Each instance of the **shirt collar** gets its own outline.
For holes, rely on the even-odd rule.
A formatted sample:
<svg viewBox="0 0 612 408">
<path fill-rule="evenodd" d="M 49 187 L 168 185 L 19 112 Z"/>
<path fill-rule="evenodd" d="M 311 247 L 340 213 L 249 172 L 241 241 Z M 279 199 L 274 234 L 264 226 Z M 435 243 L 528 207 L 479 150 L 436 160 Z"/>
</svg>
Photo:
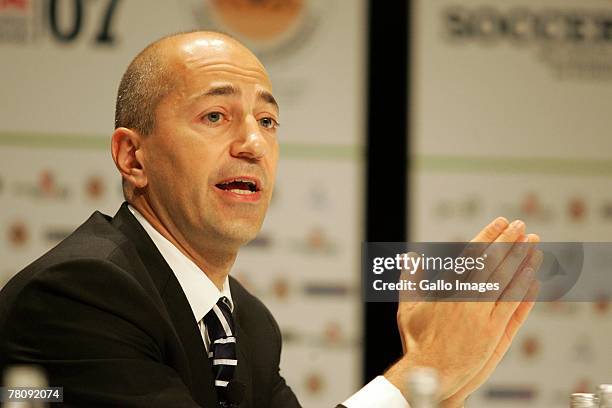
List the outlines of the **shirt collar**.
<svg viewBox="0 0 612 408">
<path fill-rule="evenodd" d="M 128 208 L 150 237 L 171 269 L 173 271 L 183 290 L 194 315 L 196 322 L 198 322 L 209 312 L 222 296 L 228 297 L 231 311 L 234 307 L 231 295 L 228 276 L 225 280 L 221 291 L 217 288 L 207 275 L 190 259 L 186 256 L 150 224 L 141 213 L 129 204 Z"/>
</svg>

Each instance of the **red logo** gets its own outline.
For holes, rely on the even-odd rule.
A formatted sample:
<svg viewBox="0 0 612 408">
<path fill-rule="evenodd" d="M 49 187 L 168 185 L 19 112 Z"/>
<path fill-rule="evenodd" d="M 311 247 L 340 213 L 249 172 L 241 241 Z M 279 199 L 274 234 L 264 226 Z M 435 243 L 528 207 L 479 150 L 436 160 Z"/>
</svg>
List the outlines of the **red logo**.
<svg viewBox="0 0 612 408">
<path fill-rule="evenodd" d="M 0 10 L 11 8 L 18 9 L 16 10 L 26 11 L 28 8 L 28 1 L 26 0 L 0 0 Z"/>
<path fill-rule="evenodd" d="M 234 32 L 244 36 L 252 40 L 260 41 L 271 40 L 276 38 L 286 32 L 295 24 L 304 9 L 304 0 L 213 0 L 212 3 L 216 11 L 223 22 L 227 26 Z"/>
</svg>

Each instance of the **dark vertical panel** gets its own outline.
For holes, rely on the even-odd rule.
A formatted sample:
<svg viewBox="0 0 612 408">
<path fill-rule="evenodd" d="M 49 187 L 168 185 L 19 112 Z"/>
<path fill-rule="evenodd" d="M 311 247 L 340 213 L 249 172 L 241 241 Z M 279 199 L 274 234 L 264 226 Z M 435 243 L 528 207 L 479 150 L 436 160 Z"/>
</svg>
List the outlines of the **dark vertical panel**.
<svg viewBox="0 0 612 408">
<path fill-rule="evenodd" d="M 393 1 L 369 0 L 369 45 L 368 94 L 366 218 L 366 240 L 371 241 L 405 241 L 407 221 L 407 134 L 408 124 L 407 109 L 409 69 L 408 65 L 409 45 L 408 36 L 410 21 L 408 0 Z M 387 367 L 401 356 L 401 344 L 396 325 L 396 304 L 386 303 L 367 303 L 365 309 L 365 351 L 364 380 L 368 381 L 383 372 Z"/>
</svg>

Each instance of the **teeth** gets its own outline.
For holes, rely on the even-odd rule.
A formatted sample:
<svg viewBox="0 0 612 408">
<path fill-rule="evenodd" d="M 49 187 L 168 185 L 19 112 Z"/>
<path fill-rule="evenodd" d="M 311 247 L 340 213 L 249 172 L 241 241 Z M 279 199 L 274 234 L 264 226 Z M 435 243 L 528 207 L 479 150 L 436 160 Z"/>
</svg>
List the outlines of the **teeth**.
<svg viewBox="0 0 612 408">
<path fill-rule="evenodd" d="M 239 194 L 247 195 L 249 194 L 253 194 L 256 193 L 249 190 L 235 189 L 230 189 L 229 191 Z"/>
</svg>

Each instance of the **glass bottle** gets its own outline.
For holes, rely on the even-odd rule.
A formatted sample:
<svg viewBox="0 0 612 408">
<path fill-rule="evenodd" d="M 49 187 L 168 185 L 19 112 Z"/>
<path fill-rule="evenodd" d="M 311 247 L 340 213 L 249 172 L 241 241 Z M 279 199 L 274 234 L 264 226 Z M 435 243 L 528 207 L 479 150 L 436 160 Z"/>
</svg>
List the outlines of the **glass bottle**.
<svg viewBox="0 0 612 408">
<path fill-rule="evenodd" d="M 595 394 L 589 393 L 573 393 L 570 397 L 570 408 L 597 408 L 598 406 L 597 398 Z"/>
<path fill-rule="evenodd" d="M 597 396 L 599 400 L 599 408 L 612 408 L 612 384 L 602 384 L 597 387 Z"/>
</svg>

